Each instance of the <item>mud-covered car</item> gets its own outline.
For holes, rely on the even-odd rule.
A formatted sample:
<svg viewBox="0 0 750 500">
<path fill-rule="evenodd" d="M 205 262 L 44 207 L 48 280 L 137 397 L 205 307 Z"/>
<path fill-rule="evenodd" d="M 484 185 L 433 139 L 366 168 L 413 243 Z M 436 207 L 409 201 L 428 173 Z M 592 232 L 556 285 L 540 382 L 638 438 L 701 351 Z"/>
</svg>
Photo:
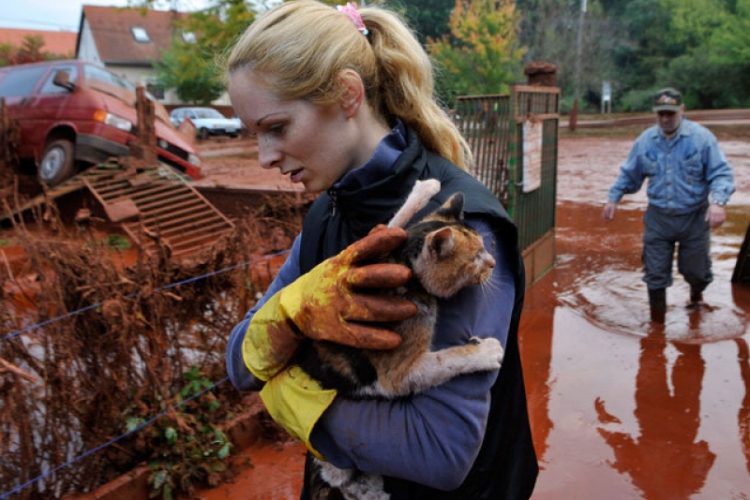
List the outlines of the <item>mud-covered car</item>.
<svg viewBox="0 0 750 500">
<path fill-rule="evenodd" d="M 216 109 L 208 107 L 180 107 L 172 110 L 170 114 L 170 118 L 173 124 L 177 127 L 186 119 L 190 119 L 195 127 L 197 135 L 204 140 L 213 135 L 227 135 L 231 137 L 235 137 L 240 134 L 242 128 L 242 124 L 239 118 L 228 118 Z"/>
<path fill-rule="evenodd" d="M 5 101 L 9 122 L 18 127 L 19 135 L 15 152 L 22 161 L 36 163 L 40 180 L 50 186 L 58 184 L 90 165 L 107 161 L 114 157 L 129 156 L 129 146 L 136 138 L 137 113 L 135 107 L 136 89 L 133 84 L 97 65 L 81 60 L 64 60 L 36 63 L 0 68 L 0 95 Z M 195 179 L 200 178 L 200 159 L 194 149 L 174 128 L 164 107 L 159 102 L 154 102 L 158 155 L 159 160 Z"/>
</svg>

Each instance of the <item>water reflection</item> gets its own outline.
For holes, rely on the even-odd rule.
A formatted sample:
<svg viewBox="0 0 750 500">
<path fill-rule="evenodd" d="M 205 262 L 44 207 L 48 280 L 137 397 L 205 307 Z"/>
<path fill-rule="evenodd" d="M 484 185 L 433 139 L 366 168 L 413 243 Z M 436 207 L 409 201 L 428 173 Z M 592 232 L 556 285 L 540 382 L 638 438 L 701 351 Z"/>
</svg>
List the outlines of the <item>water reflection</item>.
<svg viewBox="0 0 750 500">
<path fill-rule="evenodd" d="M 615 454 L 615 460 L 610 465 L 620 473 L 629 475 L 634 485 L 643 492 L 643 498 L 654 500 L 666 498 L 664 493 L 669 491 L 669 498 L 686 499 L 702 489 L 716 457 L 705 440 L 697 440 L 700 423 L 700 399 L 705 367 L 700 344 L 669 343 L 662 328 L 652 328 L 650 334 L 640 340 L 640 353 L 635 394 L 636 408 L 634 412 L 641 434 L 636 437 L 621 431 L 611 430 L 611 424 L 618 424 L 621 420 L 607 412 L 604 401 L 598 398 L 595 405 L 600 424 L 598 431 Z M 677 355 L 670 373 L 667 352 L 668 344 L 675 347 Z M 695 321 L 700 320 L 700 311 L 690 317 Z"/>
<path fill-rule="evenodd" d="M 735 339 L 738 349 L 738 359 L 740 371 L 744 384 L 745 392 L 738 415 L 738 426 L 742 449 L 745 458 L 747 471 L 750 473 L 750 353 L 745 339 Z"/>
</svg>

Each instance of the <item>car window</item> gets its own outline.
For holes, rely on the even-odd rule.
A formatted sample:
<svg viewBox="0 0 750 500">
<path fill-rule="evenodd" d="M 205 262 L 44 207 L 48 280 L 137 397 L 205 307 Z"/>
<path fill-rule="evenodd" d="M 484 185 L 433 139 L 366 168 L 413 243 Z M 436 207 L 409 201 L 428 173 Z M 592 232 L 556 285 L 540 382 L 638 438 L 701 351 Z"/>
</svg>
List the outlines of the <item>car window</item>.
<svg viewBox="0 0 750 500">
<path fill-rule="evenodd" d="M 136 91 L 135 85 L 120 77 L 111 73 L 108 71 L 99 67 L 91 65 L 84 65 L 84 75 L 87 80 L 96 80 L 125 89 L 132 92 Z"/>
<path fill-rule="evenodd" d="M 77 78 L 77 68 L 72 65 L 66 65 L 64 66 L 58 66 L 51 72 L 41 89 L 39 94 L 57 94 L 69 92 L 68 90 L 53 83 L 55 77 L 58 71 L 67 71 L 69 75 L 69 79 L 71 82 L 75 82 Z"/>
<path fill-rule="evenodd" d="M 8 72 L 6 76 L 0 82 L 0 97 L 8 97 L 29 95 L 38 81 L 47 70 L 49 66 L 34 66 L 36 67 L 20 68 Z"/>
<path fill-rule="evenodd" d="M 212 108 L 206 108 L 202 109 L 196 110 L 195 114 L 197 118 L 224 118 L 224 116 L 218 111 Z"/>
</svg>

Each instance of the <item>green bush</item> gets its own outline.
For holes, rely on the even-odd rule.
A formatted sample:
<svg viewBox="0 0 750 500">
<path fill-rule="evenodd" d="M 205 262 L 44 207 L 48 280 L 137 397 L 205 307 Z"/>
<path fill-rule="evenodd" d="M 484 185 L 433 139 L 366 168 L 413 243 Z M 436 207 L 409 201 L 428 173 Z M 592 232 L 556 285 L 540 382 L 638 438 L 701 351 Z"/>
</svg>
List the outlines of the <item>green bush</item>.
<svg viewBox="0 0 750 500">
<path fill-rule="evenodd" d="M 653 106 L 653 96 L 659 90 L 655 88 L 644 90 L 632 90 L 625 93 L 620 100 L 618 112 L 640 112 L 651 111 Z"/>
</svg>

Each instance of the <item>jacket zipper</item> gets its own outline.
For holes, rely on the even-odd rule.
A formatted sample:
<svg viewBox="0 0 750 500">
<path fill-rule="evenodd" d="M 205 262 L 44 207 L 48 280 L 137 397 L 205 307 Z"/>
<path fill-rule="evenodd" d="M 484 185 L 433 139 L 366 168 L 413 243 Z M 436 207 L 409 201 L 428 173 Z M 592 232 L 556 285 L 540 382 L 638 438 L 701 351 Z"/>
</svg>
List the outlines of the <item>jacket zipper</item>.
<svg viewBox="0 0 750 500">
<path fill-rule="evenodd" d="M 335 216 L 336 215 L 337 203 L 337 192 L 332 189 L 331 188 L 328 192 L 329 196 L 331 200 L 331 210 L 330 214 L 331 216 Z"/>
</svg>

